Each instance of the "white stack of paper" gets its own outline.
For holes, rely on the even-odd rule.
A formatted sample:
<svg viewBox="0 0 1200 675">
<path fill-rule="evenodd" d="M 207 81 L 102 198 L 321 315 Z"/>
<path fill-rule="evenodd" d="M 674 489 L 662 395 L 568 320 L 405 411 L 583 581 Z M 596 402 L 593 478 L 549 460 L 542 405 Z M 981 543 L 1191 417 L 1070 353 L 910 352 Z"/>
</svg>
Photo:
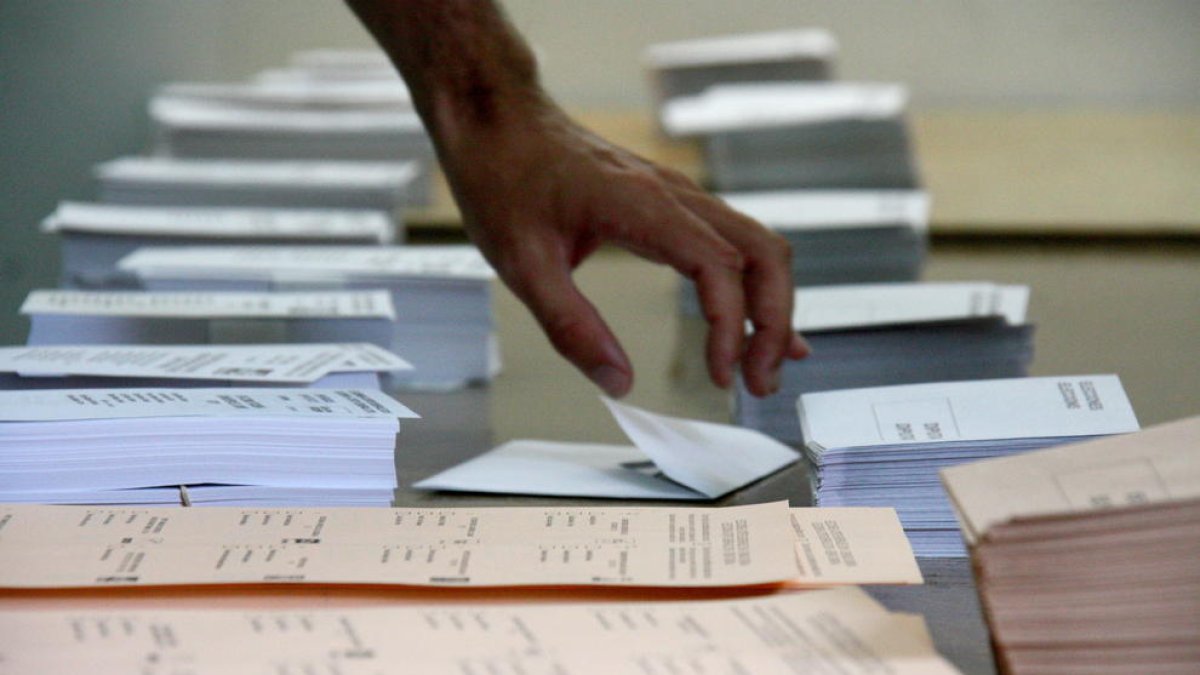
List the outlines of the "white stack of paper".
<svg viewBox="0 0 1200 675">
<path fill-rule="evenodd" d="M 218 499 L 225 485 L 235 486 L 245 503 L 279 503 L 383 505 L 390 503 L 395 485 L 394 451 L 400 418 L 417 418 L 412 411 L 379 391 L 343 389 L 143 389 L 7 391 L 0 394 L 0 502 L 124 503 L 127 490 L 197 484 L 206 494 Z M 247 485 L 267 488 L 263 496 Z"/>
<path fill-rule="evenodd" d="M 650 45 L 643 54 L 643 62 L 651 78 L 656 110 L 670 99 L 698 94 L 715 85 L 746 82 L 797 81 L 830 80 L 838 46 L 833 34 L 818 27 L 792 30 L 714 37 Z"/>
<path fill-rule="evenodd" d="M 125 157 L 98 165 L 96 171 L 102 200 L 109 203 L 172 206 L 274 207 L 372 210 L 398 214 L 405 206 L 408 187 L 418 176 L 418 166 L 412 162 L 253 161 L 247 160 L 212 160 L 139 157 Z"/>
<path fill-rule="evenodd" d="M 1000 672 L 1018 674 L 1098 673 L 1191 673 L 1200 663 L 1200 514 L 1200 416 L 1133 434 L 944 469 L 942 477 L 971 550 L 979 590 Z"/>
<path fill-rule="evenodd" d="M 491 282 L 495 274 L 476 248 L 469 246 L 423 246 L 415 247 L 207 247 L 142 249 L 120 262 L 120 268 L 136 273 L 148 289 L 179 291 L 218 290 L 270 291 L 386 289 L 391 292 L 398 319 L 393 349 L 416 367 L 414 373 L 404 374 L 397 384 L 446 388 L 489 379 L 499 371 L 500 363 L 491 303 Z"/>
<path fill-rule="evenodd" d="M 399 75 L 386 53 L 379 49 L 334 49 L 324 48 L 298 51 L 291 54 L 288 60 L 288 68 L 305 74 L 307 78 L 318 81 L 342 82 L 346 81 L 399 80 Z"/>
<path fill-rule="evenodd" d="M 964 462 L 1012 454 L 1107 435 L 1136 431 L 1139 425 L 1119 380 L 1115 375 L 1091 375 L 950 382 L 855 389 L 803 394 L 798 403 L 806 456 L 811 465 L 816 503 L 823 506 L 893 506 L 898 512 L 918 557 L 959 557 L 965 554 L 955 517 L 938 480 L 938 470 Z"/>
<path fill-rule="evenodd" d="M 410 370 L 412 366 L 393 353 L 367 343 L 336 343 L 332 344 L 268 344 L 205 346 L 189 345 L 179 346 L 137 345 L 0 347 L 0 389 L 66 389 L 134 387 L 249 387 L 379 388 L 381 375 Z"/>
<path fill-rule="evenodd" d="M 794 296 L 793 328 L 804 334 L 813 349 L 810 357 L 782 364 L 779 392 L 763 398 L 753 397 L 739 378 L 735 388 L 735 421 L 799 448 L 805 443 L 794 404 L 801 394 L 818 391 L 928 382 L 1024 377 L 1033 358 L 1033 327 L 1025 322 L 1029 287 L 977 283 L 910 283 L 833 286 L 799 289 Z"/>
<path fill-rule="evenodd" d="M 915 189 L 920 183 L 910 146 L 905 115 L 907 92 L 901 85 L 850 83 L 800 84 L 778 83 L 716 86 L 699 95 L 669 101 L 663 111 L 662 126 L 673 136 L 701 136 L 709 180 L 718 191 L 797 189 Z"/>
<path fill-rule="evenodd" d="M 795 190 L 722 194 L 722 198 L 732 208 L 751 217 L 785 238 L 792 249 L 792 281 L 796 287 L 883 282 L 913 281 L 919 278 L 926 255 L 930 204 L 927 192 L 912 190 L 837 190 Z M 699 315 L 699 305 L 693 284 L 686 280 L 681 284 L 681 307 L 686 314 Z"/>
<path fill-rule="evenodd" d="M 155 292 L 151 291 L 107 292 L 56 290 L 32 291 L 23 304 L 20 313 L 30 317 L 29 345 L 209 344 L 239 344 L 367 342 L 386 349 L 393 348 L 397 331 L 397 319 L 390 295 L 385 291 L 317 291 L 300 293 L 214 292 Z"/>
<path fill-rule="evenodd" d="M 516 440 L 415 484 L 416 489 L 630 499 L 714 500 L 796 462 L 800 457 L 795 451 L 755 431 L 701 421 L 680 419 L 660 415 L 604 398 L 604 402 L 634 446 Z"/>
<path fill-rule="evenodd" d="M 432 143 L 417 113 L 411 109 L 380 109 L 300 110 L 292 108 L 263 109 L 216 101 L 159 97 L 150 101 L 150 116 L 155 126 L 158 154 L 171 157 L 208 159 L 348 161 L 411 161 L 416 163 L 418 174 L 408 186 L 409 204 L 427 204 L 430 198 L 432 169 L 435 157 Z"/>
<path fill-rule="evenodd" d="M 58 233 L 61 238 L 61 286 L 69 288 L 119 288 L 136 286 L 136 276 L 118 271 L 116 264 L 123 257 L 144 246 L 175 246 L 195 244 L 266 244 L 303 243 L 307 245 L 387 244 L 404 237 L 403 220 L 386 211 L 253 208 L 185 208 L 63 202 L 42 223 L 42 231 Z"/>
</svg>

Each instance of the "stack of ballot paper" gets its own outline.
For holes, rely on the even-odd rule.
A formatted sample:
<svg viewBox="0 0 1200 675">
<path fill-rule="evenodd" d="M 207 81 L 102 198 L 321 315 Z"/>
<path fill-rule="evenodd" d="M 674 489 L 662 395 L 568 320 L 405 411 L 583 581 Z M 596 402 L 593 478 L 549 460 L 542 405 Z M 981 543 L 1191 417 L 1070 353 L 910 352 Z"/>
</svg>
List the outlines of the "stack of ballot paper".
<svg viewBox="0 0 1200 675">
<path fill-rule="evenodd" d="M 653 673 L 838 673 L 848 675 L 948 675 L 959 672 L 936 652 L 922 616 L 891 612 L 857 588 L 838 588 L 799 594 L 688 602 L 597 602 L 565 604 L 458 604 L 453 606 L 297 607 L 250 611 L 234 609 L 183 610 L 178 606 L 138 610 L 112 606 L 87 610 L 15 609 L 0 611 L 0 650 L 12 671 L 47 675 L 146 673 L 146 663 L 180 665 L 176 672 L 210 675 L 241 672 L 372 674 L 376 673 L 542 673 L 626 675 Z"/>
<path fill-rule="evenodd" d="M 634 446 L 516 440 L 414 484 L 417 489 L 516 494 L 630 499 L 714 500 L 795 463 L 800 457 L 794 450 L 755 431 L 732 426 L 668 417 L 604 398 L 604 403 Z"/>
<path fill-rule="evenodd" d="M 644 51 L 643 62 L 650 75 L 657 109 L 670 99 L 698 94 L 715 85 L 742 82 L 799 81 L 830 80 L 838 46 L 834 36 L 823 28 L 802 29 L 726 36 L 653 44 Z"/>
<path fill-rule="evenodd" d="M 96 171 L 102 201 L 110 203 L 169 206 L 281 207 L 337 209 L 362 209 L 398 213 L 405 207 L 408 185 L 417 178 L 419 171 L 415 162 L 268 161 L 179 159 L 161 157 L 125 157 L 98 165 Z"/>
<path fill-rule="evenodd" d="M 662 117 L 663 128 L 673 136 L 701 136 L 708 176 L 716 190 L 731 191 L 795 189 L 913 189 L 920 184 L 911 151 L 905 114 L 908 93 L 900 85 L 851 83 L 802 84 L 776 83 L 766 84 L 720 85 L 695 96 L 676 99 L 665 104 Z"/>
<path fill-rule="evenodd" d="M 301 293 L 213 292 L 154 292 L 150 291 L 106 292 L 61 290 L 33 290 L 22 306 L 21 313 L 30 317 L 29 345 L 228 344 L 369 342 L 385 349 L 391 349 L 396 341 L 397 319 L 390 295 L 385 291 L 317 291 Z"/>
<path fill-rule="evenodd" d="M 938 481 L 938 470 L 964 462 L 1017 453 L 1096 437 L 1137 431 L 1138 422 L 1116 375 L 1088 375 L 919 384 L 810 393 L 800 396 L 799 411 L 817 504 L 824 506 L 895 506 L 919 557 L 959 557 L 965 554 L 953 511 Z"/>
<path fill-rule="evenodd" d="M 792 326 L 810 342 L 814 353 L 802 360 L 783 363 L 779 391 L 762 399 L 752 396 L 739 378 L 735 387 L 735 421 L 799 448 L 805 443 L 794 404 L 801 394 L 817 391 L 941 381 L 1010 378 L 1025 376 L 1033 357 L 1033 327 L 1025 323 L 1029 287 L 977 283 L 909 283 L 832 286 L 799 289 L 795 295 Z"/>
<path fill-rule="evenodd" d="M 379 391 L 344 389 L 136 389 L 4 391 L 0 398 L 0 501 L 113 504 L 139 501 L 142 489 L 191 485 L 190 502 L 216 501 L 249 504 L 326 504 L 389 505 L 396 482 L 394 456 L 399 419 L 417 417 L 403 405 Z"/>
<path fill-rule="evenodd" d="M 154 98 L 150 105 L 150 116 L 155 126 L 158 154 L 169 157 L 262 160 L 411 161 L 416 163 L 418 172 L 408 187 L 409 204 L 428 204 L 432 187 L 431 170 L 434 160 L 433 146 L 417 113 L 413 109 L 333 110 L 264 109 L 219 102 L 172 98 Z"/>
<path fill-rule="evenodd" d="M 789 509 L 784 501 L 724 508 L 569 507 L 445 508 L 257 508 L 249 520 L 245 508 L 173 509 L 0 505 L 5 537 L 0 538 L 0 588 L 109 587 L 173 587 L 221 584 L 286 584 L 299 594 L 304 586 L 350 584 L 468 588 L 508 586 L 707 588 L 774 585 L 809 588 L 857 583 L 886 584 L 921 583 L 921 575 L 892 509 Z M 55 549 L 56 568 L 28 564 L 34 557 Z M 138 556 L 137 570 L 122 568 L 120 557 Z M 224 552 L 232 548 L 240 553 L 228 559 Z M 119 545 L 121 555 L 103 553 Z"/>
<path fill-rule="evenodd" d="M 43 231 L 58 233 L 61 238 L 61 285 L 68 288 L 115 288 L 135 286 L 137 278 L 117 270 L 117 261 L 141 247 L 198 244 L 267 244 L 302 243 L 309 245 L 387 244 L 404 237 L 403 222 L 396 214 L 383 211 L 351 210 L 238 208 L 182 208 L 63 202 L 42 223 Z"/>
<path fill-rule="evenodd" d="M 0 347 L 0 389 L 58 389 L 148 387 L 249 387 L 380 388 L 380 375 L 411 370 L 412 366 L 394 354 L 368 343 L 336 343 L 332 344 L 290 344 L 150 346 L 146 345 Z"/>
<path fill-rule="evenodd" d="M 924 191 L 892 190 L 877 191 L 859 190 L 822 191 L 818 190 L 794 190 L 745 193 L 729 193 L 720 195 L 730 207 L 753 218 L 785 238 L 792 249 L 792 280 L 795 287 L 918 280 L 926 255 L 930 199 Z M 681 284 L 681 310 L 690 315 L 700 315 L 699 304 L 693 283 L 686 280 Z"/>
<path fill-rule="evenodd" d="M 393 349 L 416 367 L 413 373 L 403 375 L 403 383 L 414 386 L 452 387 L 489 379 L 498 372 L 500 364 L 491 303 L 491 281 L 495 274 L 475 247 L 458 245 L 407 247 L 206 247 L 141 249 L 120 262 L 119 268 L 135 273 L 144 286 L 152 290 L 192 291 L 207 290 L 273 291 L 278 290 L 385 289 L 391 292 L 398 319 Z"/>
<path fill-rule="evenodd" d="M 999 671 L 1017 675 L 1071 673 L 1193 673 L 1200 660 L 1200 455 L 1200 416 L 1133 434 L 944 469 L 942 477 L 972 553 L 979 592 L 992 635 Z"/>
</svg>

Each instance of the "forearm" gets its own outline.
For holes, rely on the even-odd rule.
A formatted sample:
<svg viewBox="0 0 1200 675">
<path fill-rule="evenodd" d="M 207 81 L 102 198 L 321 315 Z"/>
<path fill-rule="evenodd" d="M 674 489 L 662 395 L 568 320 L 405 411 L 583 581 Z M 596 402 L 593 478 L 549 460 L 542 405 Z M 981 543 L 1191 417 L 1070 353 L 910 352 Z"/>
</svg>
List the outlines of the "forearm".
<svg viewBox="0 0 1200 675">
<path fill-rule="evenodd" d="M 429 129 L 442 158 L 452 168 L 465 148 L 499 138 L 554 109 L 539 86 L 536 61 L 531 50 L 509 23 L 498 5 L 490 0 L 346 0 L 350 6 L 396 64 L 412 92 L 414 104 Z"/>
</svg>

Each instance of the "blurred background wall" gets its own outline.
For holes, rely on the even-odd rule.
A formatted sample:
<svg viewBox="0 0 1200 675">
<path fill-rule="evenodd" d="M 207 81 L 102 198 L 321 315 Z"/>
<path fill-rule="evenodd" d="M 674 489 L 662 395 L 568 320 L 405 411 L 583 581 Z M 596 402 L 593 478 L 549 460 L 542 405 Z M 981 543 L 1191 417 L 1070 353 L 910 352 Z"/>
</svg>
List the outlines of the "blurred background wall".
<svg viewBox="0 0 1200 675">
<path fill-rule="evenodd" d="M 639 61 L 641 49 L 651 42 L 718 34 L 811 25 L 831 28 L 841 41 L 838 75 L 845 79 L 901 80 L 912 86 L 915 109 L 1033 107 L 1169 110 L 1200 107 L 1200 3 L 1193 0 L 1063 0 L 969 1 L 959 0 L 820 2 L 810 0 L 509 0 L 505 4 L 514 20 L 541 52 L 546 85 L 567 104 L 577 106 L 638 107 L 647 100 Z M 29 288 L 54 283 L 53 241 L 35 236 L 38 222 L 62 199 L 87 199 L 93 196 L 89 170 L 95 162 L 144 149 L 146 141 L 145 101 L 156 84 L 169 80 L 242 78 L 257 70 L 282 63 L 290 52 L 303 48 L 368 46 L 368 37 L 341 2 L 334 0 L 115 0 L 103 3 L 66 0 L 0 0 L 0 343 L 23 342 L 25 328 L 14 312 Z"/>
</svg>

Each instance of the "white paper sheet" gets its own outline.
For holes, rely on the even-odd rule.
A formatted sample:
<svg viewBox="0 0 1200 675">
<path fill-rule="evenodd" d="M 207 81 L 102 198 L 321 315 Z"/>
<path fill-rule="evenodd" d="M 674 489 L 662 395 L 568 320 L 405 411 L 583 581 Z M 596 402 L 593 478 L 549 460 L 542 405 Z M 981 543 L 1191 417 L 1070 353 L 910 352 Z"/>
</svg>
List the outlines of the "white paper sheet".
<svg viewBox="0 0 1200 675">
<path fill-rule="evenodd" d="M 1139 429 L 1135 414 L 1116 375 L 1085 375 L 937 383 L 868 388 L 803 394 L 798 407 L 805 439 L 810 447 L 818 449 L 891 446 L 917 443 L 1104 435 L 1132 432 Z"/>
<path fill-rule="evenodd" d="M 0 391 L 0 422 L 17 422 L 178 417 L 280 417 L 410 419 L 420 417 L 398 401 L 379 391 L 363 390 L 245 388 L 199 389 L 138 389 L 121 389 Z M 0 433 L 9 434 L 0 425 Z"/>
<path fill-rule="evenodd" d="M 793 328 L 800 331 L 815 331 L 961 319 L 991 316 L 1003 316 L 1009 324 L 1024 323 L 1030 287 L 981 283 L 905 283 L 846 285 L 801 288 L 796 290 L 793 314 Z"/>
<path fill-rule="evenodd" d="M 801 29 L 726 36 L 655 44 L 646 49 L 643 60 L 652 68 L 673 68 L 726 65 L 736 63 L 772 62 L 802 58 L 829 58 L 837 51 L 837 42 L 832 33 L 820 28 Z"/>
<path fill-rule="evenodd" d="M 318 110 L 266 109 L 210 104 L 191 100 L 155 98 L 150 104 L 150 114 L 155 123 L 170 129 L 200 129 L 229 132 L 284 132 L 330 134 L 343 134 L 384 132 L 405 133 L 425 136 L 425 130 L 420 118 L 415 111 L 407 109 L 377 110 Z"/>
<path fill-rule="evenodd" d="M 741 130 L 825 123 L 841 120 L 850 120 L 899 118 L 903 113 L 908 99 L 907 90 L 901 85 L 865 83 L 755 83 L 722 85 L 712 88 L 697 96 L 680 98 L 669 101 L 663 109 L 663 124 L 668 133 L 675 136 L 712 134 Z"/>
<path fill-rule="evenodd" d="M 249 208 L 212 208 L 163 207 L 63 202 L 41 223 L 44 231 L 84 232 L 129 235 L 205 237 L 212 238 L 294 238 L 298 240 L 329 239 L 360 239 L 384 244 L 392 242 L 394 224 L 385 212 L 349 210 Z"/>
<path fill-rule="evenodd" d="M 260 279 L 292 278 L 302 275 L 405 277 L 423 277 L 476 280 L 488 280 L 495 277 L 495 273 L 475 247 L 451 245 L 446 246 L 394 247 L 303 247 L 297 246 L 245 247 L 158 247 L 141 249 L 121 260 L 118 267 L 146 276 L 168 275 L 172 278 L 222 278 L 230 274 Z"/>
<path fill-rule="evenodd" d="M 799 454 L 776 440 L 749 429 L 653 414 L 635 407 L 604 399 L 614 418 L 637 447 L 538 441 L 514 441 L 413 485 L 419 489 L 649 499 L 715 499 L 770 474 L 796 461 Z"/>
<path fill-rule="evenodd" d="M 418 172 L 417 164 L 410 162 L 253 161 L 233 160 L 190 160 L 156 157 L 140 157 L 130 156 L 97 165 L 96 174 L 100 180 L 156 184 L 219 185 L 260 185 L 302 190 L 309 188 L 322 189 L 377 189 L 396 190 L 413 180 Z"/>
<path fill-rule="evenodd" d="M 778 231 L 841 229 L 883 225 L 906 224 L 919 231 L 928 230 L 930 202 L 927 192 L 919 190 L 792 190 L 782 191 L 727 193 L 719 195 L 730 207 L 755 219 L 767 226 Z"/>
<path fill-rule="evenodd" d="M 376 318 L 394 320 L 396 316 L 391 296 L 387 291 L 273 292 L 176 292 L 37 290 L 28 295 L 20 310 L 23 315 L 48 314 L 136 317 L 187 318 L 207 319 L 212 318 Z"/>
<path fill-rule="evenodd" d="M 192 346 L 57 346 L 0 348 L 0 371 L 28 377 L 82 376 L 135 377 L 309 384 L 335 372 L 403 371 L 412 369 L 411 365 L 391 352 L 367 343 L 337 343 L 329 344 L 232 345 Z"/>
</svg>

